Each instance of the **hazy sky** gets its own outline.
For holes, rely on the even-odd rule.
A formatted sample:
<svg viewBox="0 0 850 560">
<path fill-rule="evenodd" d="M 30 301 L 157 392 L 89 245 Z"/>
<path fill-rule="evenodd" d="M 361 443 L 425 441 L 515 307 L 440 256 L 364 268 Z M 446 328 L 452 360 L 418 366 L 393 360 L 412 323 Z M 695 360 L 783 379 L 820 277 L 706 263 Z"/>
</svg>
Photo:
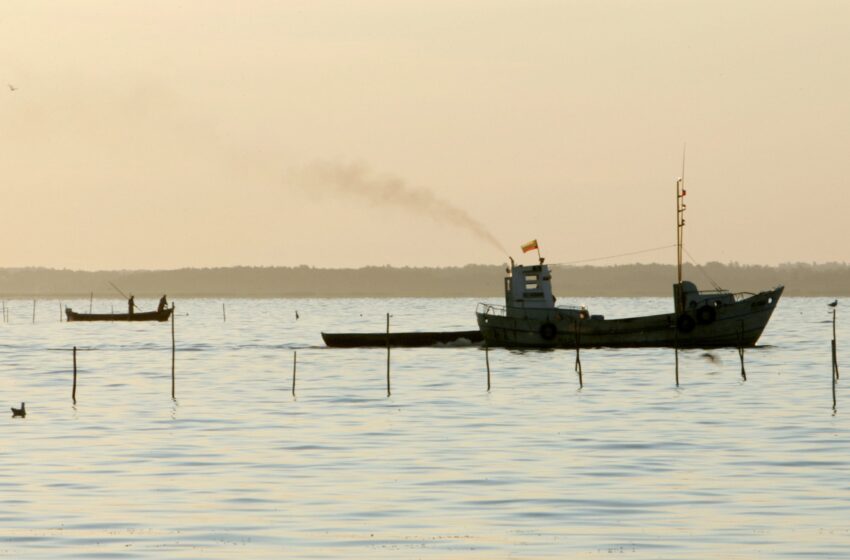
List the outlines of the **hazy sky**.
<svg viewBox="0 0 850 560">
<path fill-rule="evenodd" d="M 570 262 L 675 243 L 675 178 L 680 172 L 683 143 L 687 142 L 687 248 L 695 259 L 770 264 L 791 261 L 850 261 L 850 2 L 450 1 L 104 1 L 46 2 L 5 0 L 0 11 L 0 266 L 45 266 L 91 269 L 239 265 L 450 265 L 505 262 L 502 245 L 519 257 L 519 245 L 535 237 L 550 262 Z M 674 248 L 600 263 L 675 261 Z"/>
</svg>

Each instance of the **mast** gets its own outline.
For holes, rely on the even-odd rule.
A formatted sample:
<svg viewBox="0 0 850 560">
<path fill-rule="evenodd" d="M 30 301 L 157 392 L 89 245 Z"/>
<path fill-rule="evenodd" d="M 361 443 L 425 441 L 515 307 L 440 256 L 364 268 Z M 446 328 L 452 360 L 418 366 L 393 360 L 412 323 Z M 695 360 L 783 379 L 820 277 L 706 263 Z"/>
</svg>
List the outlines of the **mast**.
<svg viewBox="0 0 850 560">
<path fill-rule="evenodd" d="M 676 182 L 676 198 L 677 212 L 676 216 L 677 226 L 677 284 L 681 284 L 682 280 L 683 244 L 683 234 L 685 222 L 684 217 L 684 213 L 686 206 L 684 203 L 684 197 L 686 193 L 684 186 L 685 158 L 685 151 L 683 147 L 682 173 Z"/>
</svg>

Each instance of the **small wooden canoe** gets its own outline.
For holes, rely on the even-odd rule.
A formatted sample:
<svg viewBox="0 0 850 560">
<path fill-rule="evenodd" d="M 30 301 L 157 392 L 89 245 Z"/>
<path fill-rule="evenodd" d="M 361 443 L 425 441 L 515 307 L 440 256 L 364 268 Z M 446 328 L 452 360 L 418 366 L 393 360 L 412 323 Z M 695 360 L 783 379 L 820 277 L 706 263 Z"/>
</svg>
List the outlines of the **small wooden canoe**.
<svg viewBox="0 0 850 560">
<path fill-rule="evenodd" d="M 144 312 L 117 314 L 103 314 L 81 313 L 74 312 L 69 308 L 65 308 L 67 322 L 78 321 L 157 321 L 161 322 L 168 321 L 172 313 L 173 308 L 167 308 L 160 311 Z"/>
<path fill-rule="evenodd" d="M 467 331 L 419 332 L 397 332 L 389 334 L 389 346 L 394 347 L 424 347 L 437 345 L 464 344 L 473 344 L 483 342 L 483 337 L 480 330 Z M 322 337 L 328 347 L 387 347 L 388 333 L 328 333 L 322 332 Z"/>
</svg>

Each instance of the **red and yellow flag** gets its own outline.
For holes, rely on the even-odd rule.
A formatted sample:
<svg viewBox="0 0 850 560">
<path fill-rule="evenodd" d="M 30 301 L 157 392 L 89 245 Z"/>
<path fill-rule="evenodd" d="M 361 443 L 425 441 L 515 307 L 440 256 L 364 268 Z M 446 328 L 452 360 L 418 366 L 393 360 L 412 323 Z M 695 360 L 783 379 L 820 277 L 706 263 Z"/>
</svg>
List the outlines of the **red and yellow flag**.
<svg viewBox="0 0 850 560">
<path fill-rule="evenodd" d="M 523 253 L 539 249 L 537 240 L 535 239 L 523 245 L 521 247 Z"/>
</svg>

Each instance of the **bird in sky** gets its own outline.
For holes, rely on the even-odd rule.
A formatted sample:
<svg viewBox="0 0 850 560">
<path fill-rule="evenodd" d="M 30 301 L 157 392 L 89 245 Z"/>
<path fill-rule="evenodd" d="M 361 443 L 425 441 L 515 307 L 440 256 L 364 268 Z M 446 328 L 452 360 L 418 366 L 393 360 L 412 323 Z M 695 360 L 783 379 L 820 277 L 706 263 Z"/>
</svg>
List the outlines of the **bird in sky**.
<svg viewBox="0 0 850 560">
<path fill-rule="evenodd" d="M 11 84 L 7 84 L 10 90 L 11 91 L 13 92 L 17 90 L 18 88 Z"/>
</svg>

